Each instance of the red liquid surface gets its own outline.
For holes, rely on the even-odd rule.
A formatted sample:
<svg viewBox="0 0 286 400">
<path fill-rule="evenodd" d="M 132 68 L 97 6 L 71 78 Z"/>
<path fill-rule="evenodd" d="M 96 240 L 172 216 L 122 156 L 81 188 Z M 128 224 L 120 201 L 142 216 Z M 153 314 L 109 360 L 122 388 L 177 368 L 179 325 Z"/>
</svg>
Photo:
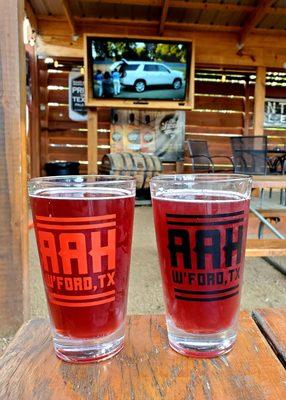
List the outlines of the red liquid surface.
<svg viewBox="0 0 286 400">
<path fill-rule="evenodd" d="M 123 323 L 126 313 L 131 246 L 133 223 L 134 197 L 116 197 L 103 198 L 104 194 L 100 195 L 90 192 L 69 191 L 63 194 L 46 192 L 44 197 L 31 197 L 31 202 L 44 282 L 51 319 L 57 332 L 62 335 L 74 338 L 93 338 L 107 335 L 113 332 Z"/>
<path fill-rule="evenodd" d="M 167 316 L 172 320 L 176 327 L 191 333 L 214 333 L 229 328 L 236 320 L 239 309 L 244 262 L 249 206 L 249 201 L 235 196 L 231 198 L 217 195 L 206 197 L 182 193 L 179 199 L 177 192 L 172 199 L 172 195 L 168 195 L 168 199 L 154 198 L 153 203 L 154 218 Z M 234 247 L 237 240 L 240 244 L 240 249 Z M 234 243 L 232 252 L 230 241 Z M 239 250 L 240 257 L 236 258 Z"/>
</svg>

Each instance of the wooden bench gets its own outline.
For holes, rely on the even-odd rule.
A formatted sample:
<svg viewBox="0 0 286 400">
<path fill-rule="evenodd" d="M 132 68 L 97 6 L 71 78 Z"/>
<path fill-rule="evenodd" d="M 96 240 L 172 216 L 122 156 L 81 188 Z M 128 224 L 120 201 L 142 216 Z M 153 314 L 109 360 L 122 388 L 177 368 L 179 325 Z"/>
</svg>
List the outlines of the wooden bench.
<svg viewBox="0 0 286 400">
<path fill-rule="evenodd" d="M 6 400 L 27 399 L 31 400 L 48 399 L 73 400 L 89 399 L 108 400 L 172 400 L 176 399 L 217 400 L 259 400 L 263 399 L 282 400 L 285 396 L 286 373 L 282 365 L 249 314 L 243 311 L 240 316 L 240 325 L 237 343 L 229 354 L 215 359 L 205 360 L 188 358 L 174 352 L 168 345 L 164 316 L 132 316 L 128 318 L 125 349 L 112 359 L 97 364 L 75 365 L 64 363 L 55 356 L 51 342 L 49 325 L 46 320 L 32 320 L 22 327 L 0 360 L 0 398 Z"/>
</svg>

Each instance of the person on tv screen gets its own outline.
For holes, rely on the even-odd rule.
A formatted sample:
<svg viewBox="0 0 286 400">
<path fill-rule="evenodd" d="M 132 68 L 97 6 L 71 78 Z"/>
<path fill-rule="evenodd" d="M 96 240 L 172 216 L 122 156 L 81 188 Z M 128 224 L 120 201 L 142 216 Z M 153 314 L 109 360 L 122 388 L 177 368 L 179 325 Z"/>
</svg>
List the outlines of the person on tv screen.
<svg viewBox="0 0 286 400">
<path fill-rule="evenodd" d="M 98 97 L 102 97 L 103 93 L 103 76 L 102 71 L 98 69 L 95 75 L 95 79 L 98 89 Z"/>
<path fill-rule="evenodd" d="M 120 78 L 120 74 L 118 70 L 116 69 L 112 71 L 113 86 L 114 90 L 114 94 L 115 96 L 119 94 L 120 94 L 121 89 Z"/>
<path fill-rule="evenodd" d="M 108 98 L 113 97 L 114 93 L 113 81 L 111 75 L 109 71 L 106 71 L 103 76 L 103 96 Z"/>
</svg>

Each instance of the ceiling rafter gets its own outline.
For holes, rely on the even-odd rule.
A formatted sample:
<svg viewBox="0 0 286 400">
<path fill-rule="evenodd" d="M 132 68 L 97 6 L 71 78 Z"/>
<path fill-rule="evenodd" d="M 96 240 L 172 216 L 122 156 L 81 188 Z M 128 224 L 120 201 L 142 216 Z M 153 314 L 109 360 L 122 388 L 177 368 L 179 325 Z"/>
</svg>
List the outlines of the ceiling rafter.
<svg viewBox="0 0 286 400">
<path fill-rule="evenodd" d="M 29 1 L 27 0 L 25 0 L 25 11 L 26 15 L 29 20 L 31 26 L 36 32 L 38 29 L 38 22 L 37 17 Z"/>
<path fill-rule="evenodd" d="M 256 11 L 257 7 L 250 5 L 241 5 L 229 3 L 213 3 L 193 1 L 177 0 L 170 0 L 169 4 L 169 8 L 180 8 L 201 10 L 238 12 L 238 13 L 247 12 L 251 12 Z M 89 3 L 113 4 L 138 5 L 144 6 L 162 7 L 165 0 L 83 0 L 84 2 Z M 286 15 L 286 7 L 275 7 L 268 6 L 266 9 L 266 14 L 277 14 Z"/>
<path fill-rule="evenodd" d="M 83 33 L 87 25 L 90 26 L 104 25 L 109 26 L 119 26 L 123 27 L 128 26 L 153 27 L 158 29 L 159 20 L 147 20 L 137 19 L 133 20 L 129 19 L 104 18 L 86 17 L 74 17 L 77 27 L 78 33 Z M 204 24 L 186 23 L 166 21 L 165 24 L 165 29 L 170 29 L 196 31 L 227 32 L 238 34 L 242 29 L 238 26 L 212 25 Z M 286 38 L 286 30 L 276 29 L 255 28 L 252 33 L 258 34 L 281 35 Z M 67 22 L 66 18 L 63 16 L 59 16 L 37 15 L 38 21 L 41 29 L 41 21 L 54 22 Z"/>
<path fill-rule="evenodd" d="M 65 15 L 72 32 L 72 35 L 74 35 L 77 33 L 76 30 L 76 25 L 74 17 L 71 11 L 70 5 L 68 0 L 62 0 L 62 3 L 64 10 Z"/>
<path fill-rule="evenodd" d="M 258 4 L 255 9 L 249 16 L 247 16 L 239 34 L 239 40 L 238 45 L 240 49 L 244 47 L 245 42 L 247 38 L 255 28 L 263 19 L 267 13 L 267 9 L 273 5 L 277 0 L 259 0 Z"/>
<path fill-rule="evenodd" d="M 162 10 L 159 24 L 158 33 L 160 35 L 162 35 L 163 34 L 166 21 L 168 14 L 169 7 L 170 1 L 171 0 L 164 0 L 162 8 Z"/>
</svg>

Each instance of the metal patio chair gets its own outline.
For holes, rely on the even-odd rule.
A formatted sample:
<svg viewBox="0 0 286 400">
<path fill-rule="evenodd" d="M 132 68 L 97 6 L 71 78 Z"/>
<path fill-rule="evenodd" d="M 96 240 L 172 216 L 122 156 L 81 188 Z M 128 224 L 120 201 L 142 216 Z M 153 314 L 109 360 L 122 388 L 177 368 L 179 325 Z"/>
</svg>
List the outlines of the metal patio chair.
<svg viewBox="0 0 286 400">
<path fill-rule="evenodd" d="M 264 175 L 271 171 L 272 167 L 270 163 L 267 162 L 267 136 L 245 136 L 243 137 L 231 137 L 231 143 L 233 156 L 234 168 L 234 172 L 243 174 L 260 175 Z"/>
<path fill-rule="evenodd" d="M 201 171 L 202 172 L 221 172 L 227 170 L 234 171 L 234 166 L 233 161 L 230 157 L 222 155 L 210 155 L 208 146 L 208 142 L 203 140 L 188 140 L 188 145 L 190 156 L 192 160 L 192 168 L 193 172 Z M 226 168 L 216 167 L 215 163 L 215 159 L 219 158 L 224 159 L 231 164 L 231 168 Z"/>
</svg>

